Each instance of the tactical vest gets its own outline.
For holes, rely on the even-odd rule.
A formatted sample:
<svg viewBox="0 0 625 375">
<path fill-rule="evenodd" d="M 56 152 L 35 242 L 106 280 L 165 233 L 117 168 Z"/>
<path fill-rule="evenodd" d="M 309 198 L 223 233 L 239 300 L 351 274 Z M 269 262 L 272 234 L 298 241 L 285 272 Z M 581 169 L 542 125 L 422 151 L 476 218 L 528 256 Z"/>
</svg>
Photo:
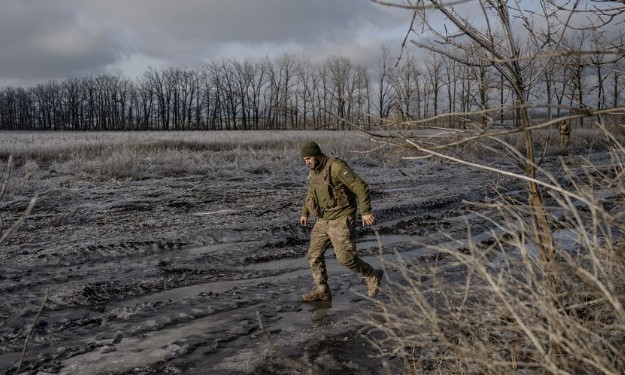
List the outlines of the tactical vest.
<svg viewBox="0 0 625 375">
<path fill-rule="evenodd" d="M 570 135 L 571 131 L 571 128 L 569 124 L 568 123 L 564 123 L 559 126 L 559 130 L 561 135 Z"/>
<path fill-rule="evenodd" d="M 333 158 L 329 158 L 322 170 L 317 173 L 310 172 L 309 177 L 309 193 L 306 202 L 306 207 L 313 216 L 319 217 L 323 217 L 324 213 L 341 210 L 356 204 L 355 195 L 344 185 L 337 187 L 332 184 L 331 171 L 331 165 L 339 159 Z"/>
</svg>

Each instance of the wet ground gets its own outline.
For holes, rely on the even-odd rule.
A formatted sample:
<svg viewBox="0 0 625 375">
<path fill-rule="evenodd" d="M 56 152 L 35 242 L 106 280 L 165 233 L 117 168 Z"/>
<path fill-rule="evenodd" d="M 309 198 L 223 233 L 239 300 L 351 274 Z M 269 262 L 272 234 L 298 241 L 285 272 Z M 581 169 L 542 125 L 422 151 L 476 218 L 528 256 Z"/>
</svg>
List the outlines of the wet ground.
<svg viewBox="0 0 625 375">
<path fill-rule="evenodd" d="M 48 189 L 41 194 L 37 206 L 17 235 L 0 250 L 1 319 L 12 321 L 0 331 L 0 374 L 14 374 L 21 359 L 23 374 L 296 374 L 311 371 L 323 374 L 373 374 L 400 373 L 401 364 L 382 360 L 359 333 L 358 314 L 374 307 L 362 294 L 367 291 L 359 278 L 337 264 L 330 249 L 327 254 L 333 299 L 332 303 L 306 304 L 298 300 L 312 285 L 306 258 L 309 229 L 298 225 L 300 205 L 305 191 L 305 169 L 297 179 L 284 178 L 263 170 L 244 170 L 236 176 L 193 175 L 80 183 Z M 375 165 L 352 165 L 369 182 L 378 223 L 372 228 L 357 228 L 358 249 L 365 259 L 377 267 L 396 252 L 406 258 L 425 259 L 432 253 L 426 246 L 465 237 L 468 225 L 476 237 L 485 234 L 490 225 L 471 211 L 467 201 L 486 201 L 497 192 L 513 195 L 521 193 L 522 184 L 461 167 L 429 161 L 409 161 L 397 170 Z M 1 207 L 9 222 L 16 219 L 27 203 L 29 196 L 9 195 Z M 29 327 L 36 320 L 26 352 L 22 354 Z M 398 278 L 391 269 L 385 277 Z M 384 291 L 377 298 L 384 300 Z"/>
</svg>

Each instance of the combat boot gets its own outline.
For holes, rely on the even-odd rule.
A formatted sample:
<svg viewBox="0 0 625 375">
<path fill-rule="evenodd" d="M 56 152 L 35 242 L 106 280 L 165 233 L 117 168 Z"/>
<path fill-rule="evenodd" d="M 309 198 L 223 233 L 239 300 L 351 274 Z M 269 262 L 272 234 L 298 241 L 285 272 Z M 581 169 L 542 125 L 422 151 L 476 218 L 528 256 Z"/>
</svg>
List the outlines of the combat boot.
<svg viewBox="0 0 625 375">
<path fill-rule="evenodd" d="M 332 297 L 328 284 L 322 284 L 314 287 L 311 291 L 307 293 L 302 296 L 302 302 L 327 301 L 331 301 Z"/>
<path fill-rule="evenodd" d="M 371 275 L 364 278 L 366 284 L 368 288 L 368 294 L 367 292 L 368 297 L 373 298 L 379 293 L 383 272 L 381 269 L 373 270 Z"/>
</svg>

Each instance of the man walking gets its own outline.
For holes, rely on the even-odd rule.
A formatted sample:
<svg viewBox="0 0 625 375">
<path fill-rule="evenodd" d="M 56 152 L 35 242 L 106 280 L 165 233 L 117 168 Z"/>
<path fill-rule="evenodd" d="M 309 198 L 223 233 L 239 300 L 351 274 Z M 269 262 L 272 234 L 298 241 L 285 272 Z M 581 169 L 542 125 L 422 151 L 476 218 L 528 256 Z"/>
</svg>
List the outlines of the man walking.
<svg viewBox="0 0 625 375">
<path fill-rule="evenodd" d="M 559 124 L 560 142 L 562 147 L 566 147 L 570 143 L 570 139 L 571 129 L 570 125 L 567 121 L 563 120 L 559 122 Z"/>
<path fill-rule="evenodd" d="M 327 282 L 328 278 L 325 260 L 325 252 L 331 244 L 334 249 L 337 261 L 343 266 L 363 276 L 368 289 L 368 297 L 374 297 L 379 293 L 382 274 L 382 270 L 377 270 L 358 256 L 353 238 L 356 221 L 356 210 L 360 208 L 363 225 L 374 225 L 375 217 L 372 212 L 368 185 L 353 171 L 345 161 L 324 155 L 316 142 L 311 141 L 304 144 L 301 150 L 301 155 L 310 171 L 308 178 L 308 189 L 300 220 L 301 226 L 307 226 L 309 215 L 317 217 L 311 233 L 308 254 L 309 262 L 315 285 L 311 291 L 302 296 L 303 302 L 322 301 L 331 301 L 331 292 Z"/>
</svg>

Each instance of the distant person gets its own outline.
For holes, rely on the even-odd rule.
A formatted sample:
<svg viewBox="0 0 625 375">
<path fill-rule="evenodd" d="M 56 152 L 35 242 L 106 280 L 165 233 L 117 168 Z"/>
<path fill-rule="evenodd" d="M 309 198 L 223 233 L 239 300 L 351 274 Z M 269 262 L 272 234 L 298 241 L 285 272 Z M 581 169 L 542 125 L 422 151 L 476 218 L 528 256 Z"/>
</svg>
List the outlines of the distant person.
<svg viewBox="0 0 625 375">
<path fill-rule="evenodd" d="M 567 121 L 563 120 L 559 122 L 560 143 L 562 147 L 565 147 L 569 145 L 570 139 L 571 129 L 570 125 Z"/>
<path fill-rule="evenodd" d="M 303 302 L 324 301 L 331 301 L 332 295 L 329 287 L 325 259 L 325 252 L 332 244 L 338 263 L 363 277 L 368 289 L 368 297 L 375 297 L 380 289 L 382 270 L 375 269 L 358 256 L 354 239 L 357 207 L 360 208 L 363 225 L 375 225 L 375 217 L 372 212 L 370 195 L 368 186 L 358 175 L 354 173 L 345 161 L 324 155 L 316 142 L 311 141 L 304 144 L 301 150 L 301 155 L 310 171 L 308 178 L 308 189 L 300 219 L 301 226 L 307 226 L 309 215 L 317 217 L 310 236 L 310 244 L 308 252 L 309 263 L 315 285 L 311 291 L 302 296 Z"/>
</svg>

